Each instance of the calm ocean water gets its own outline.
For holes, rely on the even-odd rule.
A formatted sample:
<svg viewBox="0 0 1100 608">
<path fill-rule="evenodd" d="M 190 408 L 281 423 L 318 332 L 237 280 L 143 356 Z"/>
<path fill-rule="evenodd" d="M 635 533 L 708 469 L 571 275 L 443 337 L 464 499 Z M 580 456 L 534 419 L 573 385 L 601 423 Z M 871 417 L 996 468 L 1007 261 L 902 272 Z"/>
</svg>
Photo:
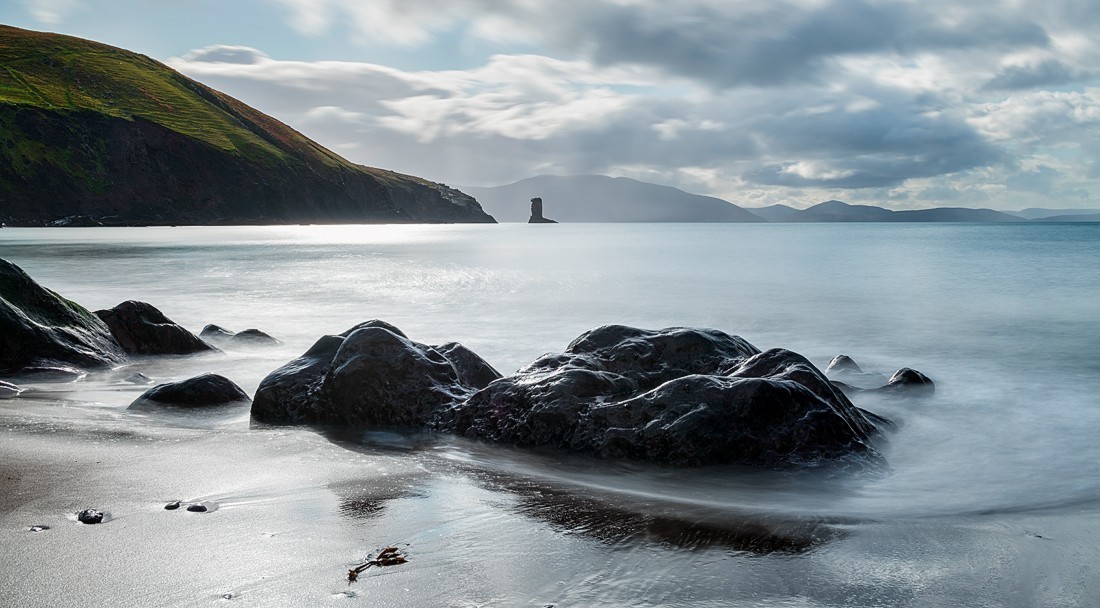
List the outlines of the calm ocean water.
<svg viewBox="0 0 1100 608">
<path fill-rule="evenodd" d="M 742 477 L 720 480 L 709 472 L 608 474 L 582 466 L 553 473 L 577 483 L 647 500 L 673 496 L 690 503 L 801 517 L 918 522 L 932 518 L 1001 523 L 1005 513 L 1100 512 L 1100 397 L 1100 224 L 511 225 L 487 226 L 202 227 L 111 229 L 0 229 L 0 256 L 21 266 L 40 283 L 94 310 L 132 298 L 149 302 L 197 333 L 208 322 L 234 330 L 257 327 L 287 343 L 276 351 L 231 354 L 215 366 L 251 392 L 265 374 L 306 349 L 316 338 L 373 318 L 390 321 L 420 343 L 460 341 L 506 374 L 546 352 L 559 351 L 578 334 L 601 324 L 618 323 L 644 327 L 709 326 L 742 336 L 760 348 L 780 346 L 800 352 L 823 368 L 835 354 L 848 354 L 867 370 L 888 375 L 903 365 L 921 370 L 937 382 L 936 396 L 923 401 L 858 400 L 857 404 L 900 423 L 885 450 L 891 471 L 880 478 L 823 485 Z M 209 361 L 174 360 L 148 369 L 158 379 L 187 376 L 214 365 Z M 455 448 L 454 459 L 476 466 L 537 469 L 529 463 L 487 464 L 497 458 Z M 133 396 L 88 389 L 85 399 L 123 408 Z M 468 496 L 446 476 L 436 485 L 436 495 Z M 598 598 L 609 605 L 630 601 L 628 589 L 617 588 L 614 595 Z M 923 562 L 897 577 L 922 575 Z M 902 596 L 876 595 L 886 605 Z M 978 588 L 958 597 L 981 597 Z"/>
</svg>

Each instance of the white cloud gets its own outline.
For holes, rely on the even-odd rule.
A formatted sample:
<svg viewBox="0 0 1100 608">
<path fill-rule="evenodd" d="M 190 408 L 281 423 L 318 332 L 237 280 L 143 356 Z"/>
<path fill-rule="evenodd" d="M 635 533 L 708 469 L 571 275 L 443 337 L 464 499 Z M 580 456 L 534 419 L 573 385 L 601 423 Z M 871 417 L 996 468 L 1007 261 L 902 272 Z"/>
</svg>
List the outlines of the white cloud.
<svg viewBox="0 0 1100 608">
<path fill-rule="evenodd" d="M 527 49 L 527 54 L 499 54 L 470 69 L 417 71 L 357 62 L 281 60 L 244 47 L 209 46 L 170 64 L 285 120 L 356 160 L 460 184 L 483 185 L 513 181 L 540 171 L 620 174 L 751 200 L 753 204 L 881 197 L 900 205 L 918 205 L 935 199 L 963 203 L 969 197 L 1011 207 L 1026 188 L 1058 196 L 1071 192 L 1100 197 L 1095 156 L 1100 133 L 1098 82 L 1100 7 L 1092 0 L 994 0 L 972 4 L 953 1 L 795 0 L 748 4 L 716 0 L 561 0 L 551 3 L 529 0 L 267 0 L 278 3 L 298 30 L 310 36 L 351 36 L 360 41 L 423 48 L 443 34 Z"/>
<path fill-rule="evenodd" d="M 43 23 L 51 25 L 56 25 L 62 22 L 74 11 L 82 6 L 81 0 L 24 0 L 23 4 L 35 19 Z"/>
</svg>

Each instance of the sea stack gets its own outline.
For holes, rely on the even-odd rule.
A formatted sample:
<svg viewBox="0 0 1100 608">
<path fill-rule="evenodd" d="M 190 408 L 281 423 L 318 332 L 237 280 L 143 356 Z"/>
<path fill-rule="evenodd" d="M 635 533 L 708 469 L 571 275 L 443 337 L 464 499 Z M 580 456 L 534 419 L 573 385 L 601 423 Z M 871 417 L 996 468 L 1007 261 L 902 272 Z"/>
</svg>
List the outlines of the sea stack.
<svg viewBox="0 0 1100 608">
<path fill-rule="evenodd" d="M 531 215 L 528 223 L 557 223 L 556 221 L 543 217 L 543 202 L 540 197 L 530 198 L 531 204 Z"/>
</svg>

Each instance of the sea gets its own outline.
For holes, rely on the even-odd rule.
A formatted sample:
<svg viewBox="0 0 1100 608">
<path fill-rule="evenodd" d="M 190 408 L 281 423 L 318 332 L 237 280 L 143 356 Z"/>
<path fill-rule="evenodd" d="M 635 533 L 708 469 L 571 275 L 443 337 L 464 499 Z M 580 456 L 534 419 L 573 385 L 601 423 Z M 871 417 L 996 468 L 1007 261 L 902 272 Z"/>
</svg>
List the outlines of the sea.
<svg viewBox="0 0 1100 608">
<path fill-rule="evenodd" d="M 599 325 L 711 327 L 740 336 L 761 349 L 781 347 L 801 353 L 822 369 L 841 353 L 884 380 L 904 366 L 933 378 L 936 394 L 919 400 L 856 394 L 855 404 L 895 421 L 880 447 L 888 466 L 872 474 L 810 473 L 713 467 L 683 470 L 384 431 L 263 427 L 250 422 L 246 408 L 215 418 L 130 413 L 125 408 L 144 389 L 93 376 L 73 385 L 39 385 L 6 415 L 5 434 L 41 431 L 43 417 L 59 428 L 134 431 L 152 442 L 193 442 L 197 450 L 238 443 L 243 461 L 294 452 L 285 477 L 258 487 L 226 482 L 204 494 L 192 478 L 193 495 L 222 505 L 211 517 L 274 517 L 270 526 L 302 559 L 276 561 L 270 578 L 246 574 L 247 565 L 160 580 L 156 594 L 165 605 L 234 600 L 257 605 L 315 605 L 319 601 L 416 606 L 1094 606 L 1100 602 L 1100 224 L 561 224 L 84 228 L 5 228 L 0 231 L 0 257 L 19 265 L 39 283 L 94 311 L 129 299 L 146 301 L 197 334 L 208 323 L 236 331 L 255 327 L 283 341 L 277 348 L 140 361 L 133 367 L 161 383 L 215 370 L 252 393 L 265 375 L 305 351 L 317 339 L 371 319 L 387 320 L 421 343 L 461 342 L 506 375 Z M 402 543 L 410 563 L 347 584 L 343 571 L 389 543 Z M 39 586 L 34 593 L 0 592 L 22 605 L 67 603 Z M 23 562 L 0 564 L 17 590 L 32 574 Z M 314 481 L 325 462 L 340 471 L 341 481 Z M 93 599 L 138 606 L 94 585 Z M 142 478 L 141 462 L 126 462 L 114 471 Z M 384 468 L 393 473 L 386 484 L 371 476 Z M 118 585 L 147 585 L 118 573 Z M 330 544 L 314 545 L 324 530 Z"/>
</svg>

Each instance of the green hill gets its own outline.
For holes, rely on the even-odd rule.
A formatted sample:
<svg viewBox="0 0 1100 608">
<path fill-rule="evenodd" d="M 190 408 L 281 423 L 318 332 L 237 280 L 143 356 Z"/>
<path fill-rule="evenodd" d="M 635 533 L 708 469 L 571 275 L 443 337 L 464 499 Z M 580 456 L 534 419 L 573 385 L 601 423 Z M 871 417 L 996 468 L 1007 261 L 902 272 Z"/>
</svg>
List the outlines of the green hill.
<svg viewBox="0 0 1100 608">
<path fill-rule="evenodd" d="M 149 223 L 178 224 L 386 221 L 493 221 L 472 198 L 445 186 L 414 177 L 353 164 L 282 123 L 226 95 L 201 84 L 146 56 L 82 39 L 0 26 L 0 218 L 11 224 L 37 224 L 61 220 L 115 224 Z"/>
</svg>

